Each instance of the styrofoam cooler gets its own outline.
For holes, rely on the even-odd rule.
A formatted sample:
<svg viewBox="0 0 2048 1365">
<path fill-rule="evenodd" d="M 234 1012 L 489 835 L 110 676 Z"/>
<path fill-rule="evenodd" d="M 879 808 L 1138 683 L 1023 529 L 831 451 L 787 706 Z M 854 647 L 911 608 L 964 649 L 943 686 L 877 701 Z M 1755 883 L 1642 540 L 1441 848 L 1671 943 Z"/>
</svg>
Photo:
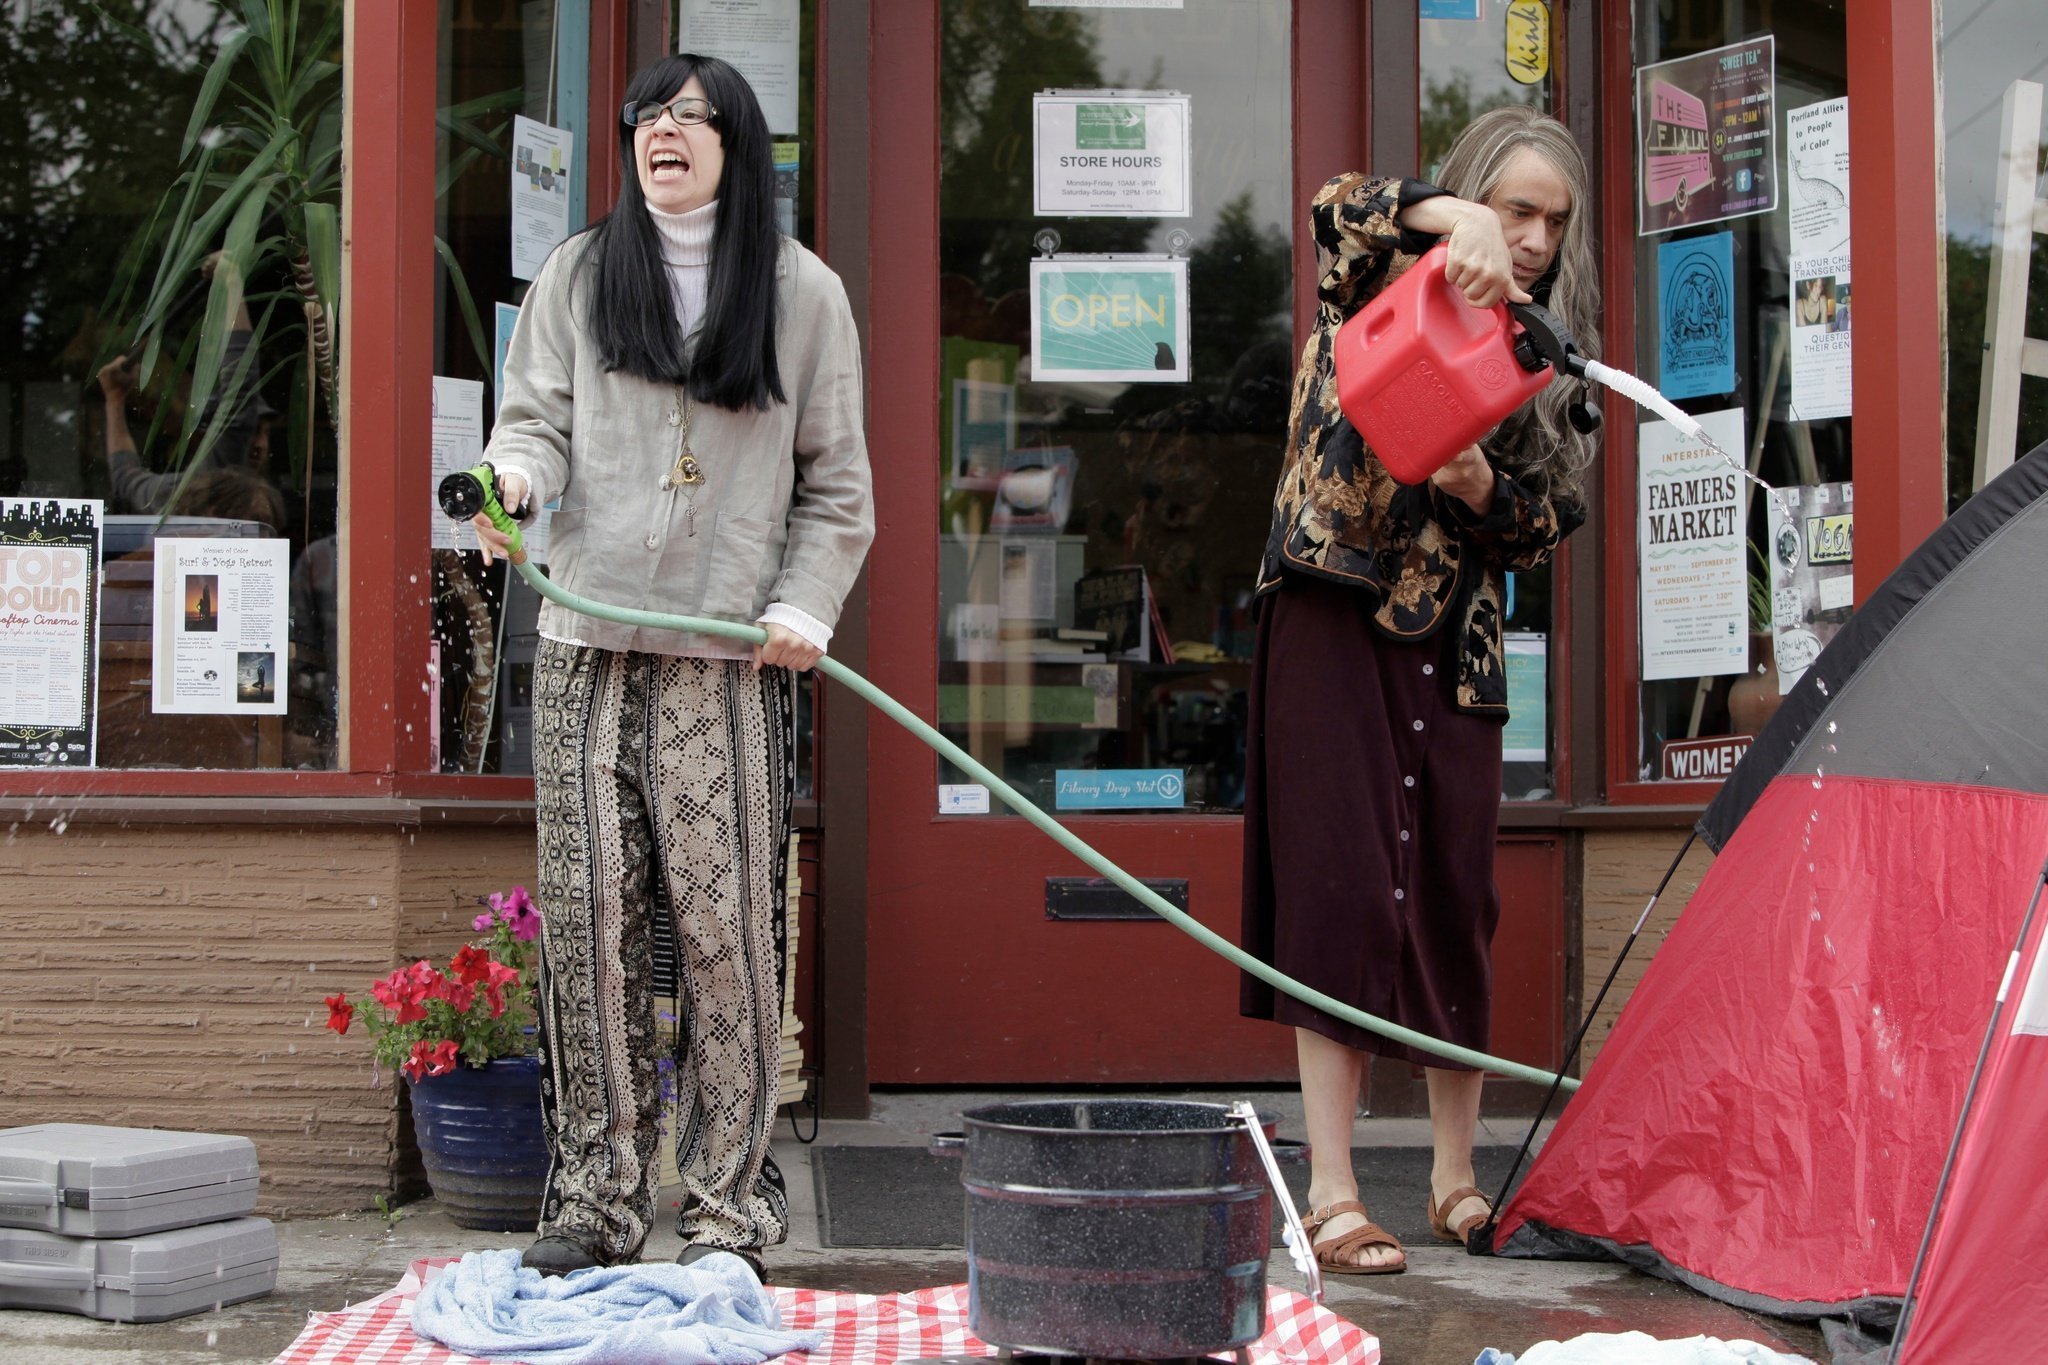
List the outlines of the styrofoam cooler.
<svg viewBox="0 0 2048 1365">
<path fill-rule="evenodd" d="M 246 1137 L 52 1122 L 0 1131 L 0 1227 L 27 1228 L 82 1237 L 123 1237 L 241 1217 L 254 1210 L 259 1167 L 255 1145 Z"/>
<path fill-rule="evenodd" d="M 124 1238 L 83 1238 L 19 1228 L 0 1228 L 0 1309 L 55 1310 L 118 1322 L 155 1322 L 183 1316 L 265 1295 L 275 1288 L 279 1245 L 270 1220 L 246 1217 Z"/>
</svg>

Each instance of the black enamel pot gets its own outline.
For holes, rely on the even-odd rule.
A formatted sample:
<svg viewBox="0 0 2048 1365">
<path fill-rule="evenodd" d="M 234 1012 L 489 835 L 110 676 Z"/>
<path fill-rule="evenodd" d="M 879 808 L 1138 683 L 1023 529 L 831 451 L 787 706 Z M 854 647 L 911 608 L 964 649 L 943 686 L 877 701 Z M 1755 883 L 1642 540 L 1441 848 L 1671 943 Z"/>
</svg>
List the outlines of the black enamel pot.
<svg viewBox="0 0 2048 1365">
<path fill-rule="evenodd" d="M 1221 1104 L 1107 1098 L 1004 1103 L 966 1111 L 964 1134 L 940 1134 L 931 1150 L 962 1157 L 971 1329 L 983 1342 L 1017 1351 L 1140 1359 L 1204 1355 L 1249 1344 L 1264 1332 L 1265 1274 L 1271 1243 L 1271 1190 L 1252 1138 Z M 1275 1143 L 1282 1160 L 1305 1155 L 1303 1144 Z M 1270 1142 L 1273 1123 L 1261 1117 Z"/>
</svg>

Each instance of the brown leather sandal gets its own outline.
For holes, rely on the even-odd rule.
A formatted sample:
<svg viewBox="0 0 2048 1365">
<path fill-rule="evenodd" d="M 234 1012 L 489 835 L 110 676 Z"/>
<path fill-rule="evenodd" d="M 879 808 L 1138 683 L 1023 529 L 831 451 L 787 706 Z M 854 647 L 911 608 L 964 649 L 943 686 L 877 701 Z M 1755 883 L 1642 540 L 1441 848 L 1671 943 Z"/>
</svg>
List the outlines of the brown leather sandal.
<svg viewBox="0 0 2048 1365">
<path fill-rule="evenodd" d="M 1303 1220 L 1303 1225 L 1310 1238 L 1317 1263 L 1324 1272 L 1349 1275 L 1373 1275 L 1403 1273 L 1407 1267 L 1404 1248 L 1397 1238 L 1370 1220 L 1366 1208 L 1355 1199 L 1335 1203 L 1313 1211 Z M 1332 1219 L 1345 1214 L 1355 1214 L 1368 1218 L 1364 1225 L 1323 1242 L 1314 1241 L 1315 1233 Z M 1401 1260 L 1386 1264 L 1359 1263 L 1350 1258 L 1358 1252 L 1371 1246 L 1385 1246 L 1402 1253 Z"/>
<path fill-rule="evenodd" d="M 1434 1235 L 1441 1240 L 1464 1244 L 1471 1229 L 1484 1223 L 1492 1214 L 1491 1202 L 1483 1192 L 1474 1186 L 1467 1185 L 1454 1189 L 1439 1205 L 1432 1192 L 1428 1198 L 1429 1221 Z M 1488 1206 L 1486 1213 L 1468 1215 L 1454 1230 L 1447 1223 L 1449 1211 L 1465 1200 L 1476 1197 Z"/>
</svg>

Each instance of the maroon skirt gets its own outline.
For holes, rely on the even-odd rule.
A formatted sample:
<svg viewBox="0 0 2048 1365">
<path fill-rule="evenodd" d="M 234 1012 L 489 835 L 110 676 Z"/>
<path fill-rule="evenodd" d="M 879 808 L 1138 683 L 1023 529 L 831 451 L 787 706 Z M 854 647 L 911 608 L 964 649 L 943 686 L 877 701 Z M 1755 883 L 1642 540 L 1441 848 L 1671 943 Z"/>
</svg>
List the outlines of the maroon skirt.
<svg viewBox="0 0 2048 1365">
<path fill-rule="evenodd" d="M 1310 987 L 1394 1023 L 1478 1051 L 1490 1044 L 1491 943 L 1500 912 L 1492 862 L 1501 792 L 1501 728 L 1496 722 L 1459 711 L 1453 703 L 1452 629 L 1415 643 L 1389 639 L 1371 621 L 1376 602 L 1370 592 L 1303 575 L 1291 575 L 1262 603 L 1249 696 L 1242 943 L 1248 952 Z M 1304 1028 L 1365 1051 L 1433 1067 L 1467 1069 L 1340 1021 L 1246 974 L 1241 987 L 1241 1014 Z"/>
</svg>

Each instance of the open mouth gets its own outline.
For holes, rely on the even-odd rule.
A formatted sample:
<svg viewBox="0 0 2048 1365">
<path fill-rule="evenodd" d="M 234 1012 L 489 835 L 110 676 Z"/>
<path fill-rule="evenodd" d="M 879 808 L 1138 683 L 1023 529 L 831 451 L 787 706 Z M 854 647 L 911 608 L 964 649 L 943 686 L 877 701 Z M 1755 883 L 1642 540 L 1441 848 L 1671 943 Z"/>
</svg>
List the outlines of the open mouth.
<svg viewBox="0 0 2048 1365">
<path fill-rule="evenodd" d="M 657 183 L 681 179 L 688 174 L 690 162 L 678 151 L 664 149 L 655 151 L 649 159 L 650 178 Z"/>
</svg>

